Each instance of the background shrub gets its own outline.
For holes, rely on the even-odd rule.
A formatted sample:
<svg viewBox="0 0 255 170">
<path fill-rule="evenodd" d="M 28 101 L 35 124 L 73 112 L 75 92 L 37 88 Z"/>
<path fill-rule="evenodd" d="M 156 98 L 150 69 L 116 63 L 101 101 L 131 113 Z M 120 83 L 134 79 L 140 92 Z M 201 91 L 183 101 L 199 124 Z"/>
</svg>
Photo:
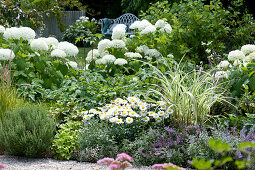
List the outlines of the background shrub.
<svg viewBox="0 0 255 170">
<path fill-rule="evenodd" d="M 22 156 L 31 157 L 40 157 L 44 156 L 45 151 L 47 151 L 51 144 L 51 140 L 54 135 L 55 129 L 55 123 L 49 116 L 48 118 L 48 113 L 45 108 L 39 105 L 26 104 L 25 106 L 15 109 L 12 111 L 8 111 L 4 116 L 2 121 L 0 121 L 0 149 L 6 151 L 10 155 Z"/>
</svg>

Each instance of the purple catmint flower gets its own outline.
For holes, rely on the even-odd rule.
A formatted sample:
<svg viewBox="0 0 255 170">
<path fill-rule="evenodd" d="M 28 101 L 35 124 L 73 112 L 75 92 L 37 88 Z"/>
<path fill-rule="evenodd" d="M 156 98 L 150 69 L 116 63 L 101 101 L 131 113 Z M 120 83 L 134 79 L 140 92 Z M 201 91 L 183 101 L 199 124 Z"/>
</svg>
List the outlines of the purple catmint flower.
<svg viewBox="0 0 255 170">
<path fill-rule="evenodd" d="M 240 159 L 241 158 L 243 157 L 241 152 L 238 150 L 235 152 L 235 156 Z"/>
</svg>

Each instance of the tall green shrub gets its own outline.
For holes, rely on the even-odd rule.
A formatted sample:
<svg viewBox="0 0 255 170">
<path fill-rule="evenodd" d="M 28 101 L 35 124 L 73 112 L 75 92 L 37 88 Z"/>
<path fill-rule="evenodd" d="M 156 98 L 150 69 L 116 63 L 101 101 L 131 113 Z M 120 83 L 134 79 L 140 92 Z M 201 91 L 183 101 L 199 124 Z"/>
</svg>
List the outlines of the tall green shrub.
<svg viewBox="0 0 255 170">
<path fill-rule="evenodd" d="M 45 152 L 49 149 L 51 144 L 51 140 L 54 136 L 55 131 L 56 127 L 55 123 L 49 116 L 48 118 L 48 113 L 45 108 L 39 105 L 26 104 L 25 106 L 15 109 L 12 111 L 8 111 L 4 116 L 2 121 L 0 121 L 0 150 L 4 150 L 10 155 L 22 156 L 29 157 L 42 157 Z"/>
</svg>

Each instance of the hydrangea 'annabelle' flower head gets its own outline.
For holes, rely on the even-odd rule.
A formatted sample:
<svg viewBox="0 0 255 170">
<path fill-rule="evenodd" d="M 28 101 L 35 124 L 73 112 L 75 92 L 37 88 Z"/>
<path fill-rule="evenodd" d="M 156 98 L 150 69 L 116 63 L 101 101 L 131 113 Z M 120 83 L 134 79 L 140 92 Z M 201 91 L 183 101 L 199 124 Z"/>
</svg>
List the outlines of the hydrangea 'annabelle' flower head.
<svg viewBox="0 0 255 170">
<path fill-rule="evenodd" d="M 45 38 L 44 41 L 45 41 L 49 48 L 56 49 L 58 46 L 59 42 L 56 38 L 52 37 L 47 37 L 49 38 Z"/>
<path fill-rule="evenodd" d="M 161 20 L 159 20 L 155 23 L 155 27 L 158 28 L 163 28 L 165 25 L 165 21 L 160 19 Z"/>
<path fill-rule="evenodd" d="M 112 40 L 110 43 L 110 48 L 120 48 L 124 49 L 126 46 L 125 42 L 123 40 L 119 40 L 115 39 L 116 40 Z"/>
<path fill-rule="evenodd" d="M 5 37 L 3 38 L 10 39 L 15 39 L 20 40 L 18 39 L 23 38 L 23 40 L 33 40 L 35 37 L 35 31 L 32 29 L 28 27 L 19 27 L 21 28 L 14 27 L 10 27 L 12 28 L 7 28 L 4 32 L 3 36 Z"/>
<path fill-rule="evenodd" d="M 245 56 L 243 52 L 239 50 L 233 50 L 235 51 L 231 51 L 228 56 L 228 58 L 230 61 L 234 61 L 239 59 L 243 60 Z"/>
<path fill-rule="evenodd" d="M 73 61 L 70 61 L 66 63 L 69 65 L 74 69 L 78 68 L 78 64 L 77 63 Z"/>
<path fill-rule="evenodd" d="M 30 46 L 33 50 L 37 51 L 38 50 L 47 51 L 48 50 L 48 46 L 44 40 L 42 39 L 35 39 L 31 41 Z"/>
<path fill-rule="evenodd" d="M 62 50 L 67 54 L 65 55 L 72 57 L 70 56 L 75 56 L 77 55 L 79 51 L 77 47 L 71 43 L 70 43 L 66 41 L 62 42 L 59 43 L 57 48 Z"/>
<path fill-rule="evenodd" d="M 142 55 L 138 53 L 130 52 L 126 52 L 124 55 L 129 58 L 142 58 Z"/>
<path fill-rule="evenodd" d="M 88 62 L 94 61 L 95 60 L 99 58 L 100 56 L 99 51 L 96 49 L 92 49 L 94 50 L 90 50 L 87 55 L 86 60 Z"/>
<path fill-rule="evenodd" d="M 152 25 L 150 25 L 148 26 L 139 33 L 142 35 L 150 33 L 154 33 L 156 31 L 156 27 Z"/>
<path fill-rule="evenodd" d="M 65 58 L 66 57 L 66 53 L 62 50 L 60 49 L 56 49 L 52 51 L 51 54 L 52 57 L 56 57 Z"/>
<path fill-rule="evenodd" d="M 123 65 L 127 64 L 127 60 L 126 60 L 122 58 L 119 58 L 115 60 L 114 64 L 117 65 Z"/>
<path fill-rule="evenodd" d="M 246 55 L 250 54 L 251 53 L 255 52 L 255 45 L 253 44 L 249 44 L 245 45 L 241 47 L 241 51 Z"/>
<path fill-rule="evenodd" d="M 115 56 L 111 55 L 106 55 L 101 59 L 105 60 L 106 63 L 114 63 L 116 59 Z"/>
<path fill-rule="evenodd" d="M 232 67 L 232 65 L 226 60 L 222 61 L 216 66 L 219 68 L 223 68 Z"/>
<path fill-rule="evenodd" d="M 12 50 L 8 49 L 0 49 L 0 60 L 12 60 L 15 56 L 14 52 Z"/>
<path fill-rule="evenodd" d="M 111 43 L 112 42 L 108 39 L 103 39 L 105 40 L 101 40 L 98 44 L 98 50 L 100 54 L 104 52 L 106 48 L 109 48 Z"/>
<path fill-rule="evenodd" d="M 121 38 L 125 37 L 126 29 L 126 25 L 122 24 L 120 24 L 116 25 L 113 29 L 112 34 L 112 39 L 123 39 Z"/>
</svg>

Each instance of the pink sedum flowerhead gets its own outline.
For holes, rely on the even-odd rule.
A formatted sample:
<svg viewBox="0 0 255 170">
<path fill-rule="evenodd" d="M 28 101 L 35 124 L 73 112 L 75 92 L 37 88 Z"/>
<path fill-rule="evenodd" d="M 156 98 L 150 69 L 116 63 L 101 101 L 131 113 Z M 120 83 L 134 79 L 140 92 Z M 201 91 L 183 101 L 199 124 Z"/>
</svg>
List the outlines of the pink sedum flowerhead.
<svg viewBox="0 0 255 170">
<path fill-rule="evenodd" d="M 0 169 L 6 169 L 7 168 L 6 165 L 0 163 Z"/>
<path fill-rule="evenodd" d="M 120 161 L 127 161 L 132 162 L 134 159 L 132 157 L 125 153 L 119 153 L 121 154 L 117 154 L 117 159 L 115 160 Z"/>
<path fill-rule="evenodd" d="M 165 165 L 163 164 L 155 164 L 151 167 L 155 170 L 164 170 L 165 169 Z"/>
<path fill-rule="evenodd" d="M 115 159 L 111 158 L 106 157 L 106 158 L 101 159 L 97 161 L 97 164 L 104 165 L 108 165 L 109 166 L 114 160 Z"/>
<path fill-rule="evenodd" d="M 113 169 L 118 169 L 120 166 L 116 164 L 111 164 L 109 167 Z"/>
</svg>

